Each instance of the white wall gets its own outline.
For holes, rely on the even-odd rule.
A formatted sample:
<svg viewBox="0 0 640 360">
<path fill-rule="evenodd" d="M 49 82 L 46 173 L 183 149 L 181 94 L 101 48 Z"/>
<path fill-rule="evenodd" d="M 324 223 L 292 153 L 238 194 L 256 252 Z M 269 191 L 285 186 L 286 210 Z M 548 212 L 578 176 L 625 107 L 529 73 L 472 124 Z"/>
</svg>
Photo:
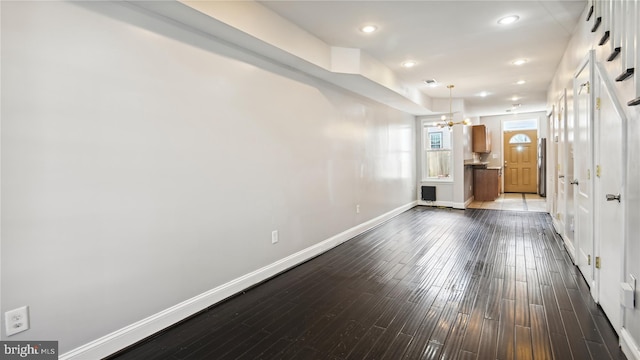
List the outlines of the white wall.
<svg viewBox="0 0 640 360">
<path fill-rule="evenodd" d="M 8 339 L 15 340 L 33 339 L 60 340 L 60 352 L 66 352 L 229 282 L 415 200 L 415 117 L 355 96 L 307 76 L 287 70 L 261 59 L 116 3 L 2 2 L 2 165 L 1 312 L 29 304 L 31 311 L 31 329 Z M 271 231 L 278 229 L 281 242 L 271 245 Z M 354 212 L 358 203 L 362 213 Z"/>
<path fill-rule="evenodd" d="M 625 281 L 628 281 L 628 274 L 640 279 L 640 242 L 638 236 L 640 232 L 640 187 L 640 168 L 636 165 L 640 163 L 640 106 L 631 107 L 626 105 L 626 102 L 638 96 L 634 90 L 640 80 L 637 71 L 633 79 L 622 82 L 613 81 L 621 72 L 621 56 L 612 62 L 607 61 L 610 51 L 608 43 L 603 46 L 598 46 L 599 41 L 603 34 L 603 25 L 597 32 L 591 33 L 592 24 L 582 20 L 578 25 L 560 64 L 548 92 L 548 100 L 549 108 L 556 103 L 565 88 L 571 92 L 573 87 L 572 79 L 579 65 L 587 56 L 590 49 L 596 49 L 596 61 L 605 67 L 608 76 L 615 85 L 616 94 L 627 116 L 627 125 L 626 132 L 628 140 L 627 158 L 628 162 L 625 194 L 627 215 L 626 224 L 626 261 L 623 272 L 625 276 Z M 636 309 L 624 309 L 624 327 L 634 342 L 636 346 L 640 345 L 640 291 L 636 290 Z M 581 18 L 586 20 L 586 13 L 587 9 Z M 635 352 L 640 355 L 640 347 Z M 639 38 L 637 32 L 634 37 Z"/>
</svg>

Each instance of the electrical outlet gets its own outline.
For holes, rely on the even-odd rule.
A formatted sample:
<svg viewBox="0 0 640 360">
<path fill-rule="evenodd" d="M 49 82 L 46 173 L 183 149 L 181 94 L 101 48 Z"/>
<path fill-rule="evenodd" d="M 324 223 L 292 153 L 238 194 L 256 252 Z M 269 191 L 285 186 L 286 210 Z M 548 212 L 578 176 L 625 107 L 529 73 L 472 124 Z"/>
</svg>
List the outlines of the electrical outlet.
<svg viewBox="0 0 640 360">
<path fill-rule="evenodd" d="M 272 235 L 271 240 L 272 244 L 274 244 L 278 243 L 279 239 L 278 231 L 277 230 L 273 230 L 275 231 L 272 231 Z"/>
<path fill-rule="evenodd" d="M 360 205 L 356 205 L 356 213 L 359 214 L 360 212 Z"/>
<path fill-rule="evenodd" d="M 25 306 L 5 312 L 5 325 L 6 335 L 10 336 L 20 332 L 25 331 L 29 329 L 29 315 L 28 306 Z"/>
</svg>

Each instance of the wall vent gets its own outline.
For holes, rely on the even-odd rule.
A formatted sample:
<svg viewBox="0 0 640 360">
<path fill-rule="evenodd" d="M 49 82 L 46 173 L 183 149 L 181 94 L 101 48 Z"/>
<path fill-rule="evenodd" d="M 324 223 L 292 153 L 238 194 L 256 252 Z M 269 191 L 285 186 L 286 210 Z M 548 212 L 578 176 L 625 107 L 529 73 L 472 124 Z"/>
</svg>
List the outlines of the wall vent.
<svg viewBox="0 0 640 360">
<path fill-rule="evenodd" d="M 434 186 L 422 186 L 422 200 L 427 201 L 436 201 L 436 187 Z"/>
</svg>

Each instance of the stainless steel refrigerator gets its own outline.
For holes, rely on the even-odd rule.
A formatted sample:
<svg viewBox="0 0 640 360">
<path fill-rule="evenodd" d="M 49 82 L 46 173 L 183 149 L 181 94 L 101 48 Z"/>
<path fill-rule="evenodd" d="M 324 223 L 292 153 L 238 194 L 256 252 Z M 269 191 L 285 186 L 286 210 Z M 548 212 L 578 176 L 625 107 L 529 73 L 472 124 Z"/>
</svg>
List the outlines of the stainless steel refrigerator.
<svg viewBox="0 0 640 360">
<path fill-rule="evenodd" d="M 538 169 L 538 194 L 543 197 L 546 197 L 546 138 L 540 138 L 538 141 L 538 163 L 537 161 Z"/>
</svg>

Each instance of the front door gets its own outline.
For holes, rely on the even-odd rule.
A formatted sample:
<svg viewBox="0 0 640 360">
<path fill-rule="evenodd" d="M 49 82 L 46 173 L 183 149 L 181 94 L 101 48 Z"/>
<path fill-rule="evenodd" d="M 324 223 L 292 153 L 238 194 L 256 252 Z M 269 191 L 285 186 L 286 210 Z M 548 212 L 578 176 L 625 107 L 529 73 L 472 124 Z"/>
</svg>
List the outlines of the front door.
<svg viewBox="0 0 640 360">
<path fill-rule="evenodd" d="M 537 130 L 521 130 L 517 131 L 509 131 L 504 133 L 504 148 L 505 156 L 504 173 L 505 177 L 504 184 L 504 192 L 533 193 L 537 193 Z"/>
<path fill-rule="evenodd" d="M 625 194 L 622 193 L 624 179 L 623 168 L 623 154 L 622 150 L 624 138 L 622 119 L 621 114 L 615 106 L 615 97 L 610 93 L 602 80 L 597 75 L 594 82 L 596 99 L 595 122 L 597 126 L 598 141 L 596 153 L 595 207 L 596 211 L 597 227 L 596 249 L 599 260 L 596 264 L 596 272 L 598 291 L 598 301 L 617 333 L 621 327 L 620 284 L 622 280 L 622 267 L 624 256 L 624 210 Z"/>
</svg>

